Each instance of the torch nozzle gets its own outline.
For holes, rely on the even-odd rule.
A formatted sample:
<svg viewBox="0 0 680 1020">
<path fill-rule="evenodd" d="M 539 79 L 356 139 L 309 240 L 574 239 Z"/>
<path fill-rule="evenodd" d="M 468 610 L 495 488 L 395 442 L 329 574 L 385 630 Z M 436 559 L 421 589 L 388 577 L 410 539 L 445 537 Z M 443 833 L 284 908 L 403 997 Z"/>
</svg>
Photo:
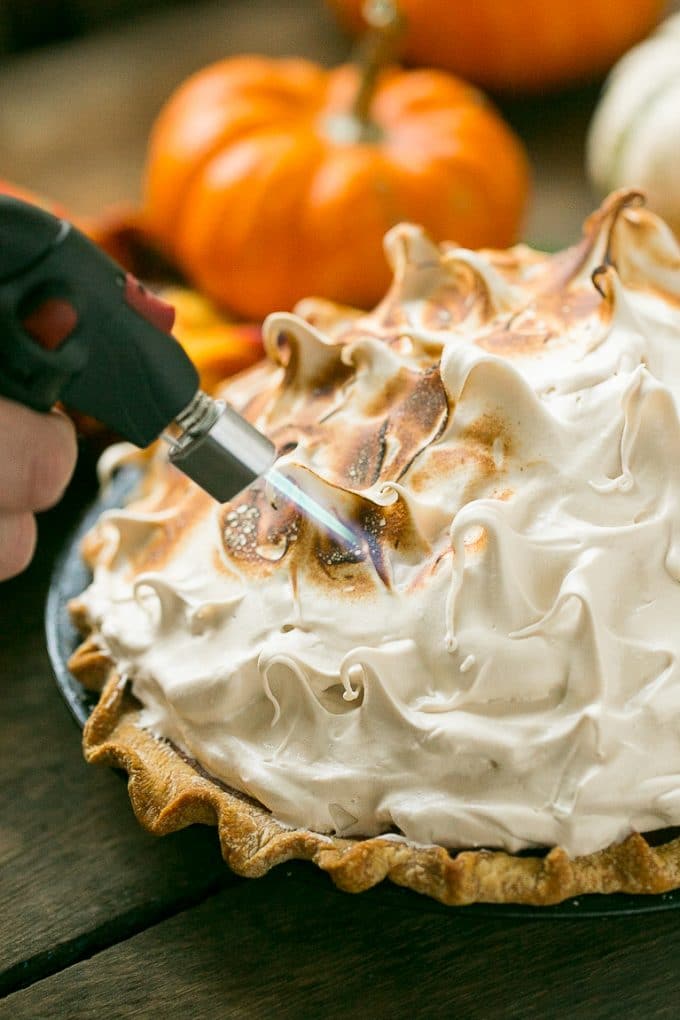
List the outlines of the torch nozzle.
<svg viewBox="0 0 680 1020">
<path fill-rule="evenodd" d="M 163 437 L 170 446 L 169 460 L 222 504 L 227 502 L 260 477 L 285 498 L 295 503 L 304 515 L 346 548 L 353 549 L 360 547 L 356 536 L 330 509 L 304 490 L 276 465 L 276 450 L 271 441 L 227 404 L 213 399 L 199 390 L 190 403 L 176 418 Z"/>
<path fill-rule="evenodd" d="M 276 459 L 275 448 L 271 441 L 227 404 L 214 400 L 199 390 L 190 403 L 176 418 L 163 437 L 170 446 L 169 460 L 220 503 L 227 502 L 256 479 L 266 474 Z"/>
</svg>

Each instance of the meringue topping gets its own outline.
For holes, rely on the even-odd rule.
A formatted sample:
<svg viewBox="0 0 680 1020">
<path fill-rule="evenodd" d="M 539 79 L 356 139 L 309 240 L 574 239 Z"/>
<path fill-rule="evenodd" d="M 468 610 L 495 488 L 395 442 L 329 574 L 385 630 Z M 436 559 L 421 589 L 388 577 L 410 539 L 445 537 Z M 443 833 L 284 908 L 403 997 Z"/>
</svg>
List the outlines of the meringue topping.
<svg viewBox="0 0 680 1020">
<path fill-rule="evenodd" d="M 283 824 L 351 837 L 393 832 L 415 842 L 457 847 L 563 846 L 572 856 L 595 851 L 630 834 L 680 824 L 680 426 L 680 250 L 670 231 L 629 192 L 615 194 L 587 221 L 580 244 L 552 256 L 519 246 L 504 252 L 473 252 L 433 243 L 415 226 L 399 225 L 385 239 L 395 281 L 382 303 L 370 314 L 309 299 L 264 323 L 267 361 L 229 383 L 221 394 L 273 439 L 281 455 L 276 467 L 356 534 L 356 545 L 341 545 L 280 494 L 274 499 L 259 481 L 227 505 L 219 506 L 159 458 L 147 474 L 144 495 L 126 509 L 105 513 L 84 546 L 95 577 L 78 604 L 142 705 L 141 724 L 174 744 L 218 779 L 260 800 Z"/>
</svg>

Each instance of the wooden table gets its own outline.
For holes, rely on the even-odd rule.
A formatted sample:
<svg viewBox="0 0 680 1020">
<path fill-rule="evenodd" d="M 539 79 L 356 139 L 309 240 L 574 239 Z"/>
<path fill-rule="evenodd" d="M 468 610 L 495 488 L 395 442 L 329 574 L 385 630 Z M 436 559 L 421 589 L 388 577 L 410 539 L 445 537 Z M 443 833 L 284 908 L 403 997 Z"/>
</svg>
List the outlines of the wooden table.
<svg viewBox="0 0 680 1020">
<path fill-rule="evenodd" d="M 0 587 L 1 752 L 0 885 L 0 1017 L 227 1017 L 402 1016 L 488 1018 L 675 1018 L 678 1014 L 675 968 L 680 957 L 680 917 L 675 910 L 630 916 L 554 918 L 443 909 L 388 885 L 354 898 L 336 891 L 326 876 L 305 865 L 282 866 L 263 880 L 245 881 L 230 874 L 220 859 L 214 830 L 195 828 L 157 841 L 142 831 L 133 818 L 122 779 L 111 771 L 86 767 L 80 755 L 79 734 L 53 682 L 44 645 L 43 611 L 53 560 L 80 510 L 94 497 L 93 457 L 87 451 L 62 506 L 42 517 L 39 555 L 27 574 Z M 299 0 L 198 4 L 10 63 L 0 70 L 0 173 L 66 201 L 76 212 L 96 212 L 109 201 L 138 195 L 145 140 L 151 120 L 170 88 L 191 70 L 224 53 L 246 50 L 299 53 L 332 62 L 348 49 L 322 8 Z M 526 140 L 535 166 L 536 190 L 526 237 L 543 245 L 574 241 L 593 201 L 582 175 L 583 138 L 598 89 L 592 87 L 554 99 L 504 107 Z"/>
</svg>

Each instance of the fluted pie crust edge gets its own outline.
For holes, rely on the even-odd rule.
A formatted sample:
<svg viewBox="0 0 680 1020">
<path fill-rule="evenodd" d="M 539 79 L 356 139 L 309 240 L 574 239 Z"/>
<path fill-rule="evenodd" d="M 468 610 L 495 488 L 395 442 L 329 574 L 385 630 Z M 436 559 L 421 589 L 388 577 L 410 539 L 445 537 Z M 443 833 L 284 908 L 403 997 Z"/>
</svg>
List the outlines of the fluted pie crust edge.
<svg viewBox="0 0 680 1020">
<path fill-rule="evenodd" d="M 102 692 L 85 728 L 83 740 L 85 760 L 126 770 L 130 800 L 138 821 L 152 834 L 165 835 L 195 823 L 217 825 L 223 858 L 235 873 L 252 879 L 263 875 L 276 865 L 292 859 L 310 860 L 327 873 L 341 890 L 358 894 L 386 879 L 450 906 L 477 903 L 507 903 L 544 906 L 589 893 L 660 894 L 680 887 L 680 837 L 653 848 L 642 835 L 634 833 L 621 843 L 595 853 L 572 859 L 558 846 L 543 856 L 517 856 L 501 851 L 461 851 L 454 854 L 439 846 L 421 847 L 388 837 L 345 839 L 281 826 L 262 805 L 213 779 L 176 749 L 138 726 L 140 709 L 110 660 L 90 637 L 76 650 L 69 664 L 74 675 L 86 688 Z"/>
</svg>

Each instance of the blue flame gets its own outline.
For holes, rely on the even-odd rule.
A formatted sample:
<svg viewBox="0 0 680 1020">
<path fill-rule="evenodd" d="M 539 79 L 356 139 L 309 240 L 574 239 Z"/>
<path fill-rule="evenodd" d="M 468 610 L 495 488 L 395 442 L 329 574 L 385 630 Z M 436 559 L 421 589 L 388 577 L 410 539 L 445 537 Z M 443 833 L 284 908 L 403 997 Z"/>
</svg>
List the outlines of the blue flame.
<svg viewBox="0 0 680 1020">
<path fill-rule="evenodd" d="M 331 511 L 305 492 L 288 477 L 275 468 L 271 468 L 265 475 L 266 480 L 276 489 L 298 506 L 302 512 L 331 534 L 344 545 L 356 549 L 359 544 L 356 537 L 351 530 L 336 517 Z"/>
</svg>

